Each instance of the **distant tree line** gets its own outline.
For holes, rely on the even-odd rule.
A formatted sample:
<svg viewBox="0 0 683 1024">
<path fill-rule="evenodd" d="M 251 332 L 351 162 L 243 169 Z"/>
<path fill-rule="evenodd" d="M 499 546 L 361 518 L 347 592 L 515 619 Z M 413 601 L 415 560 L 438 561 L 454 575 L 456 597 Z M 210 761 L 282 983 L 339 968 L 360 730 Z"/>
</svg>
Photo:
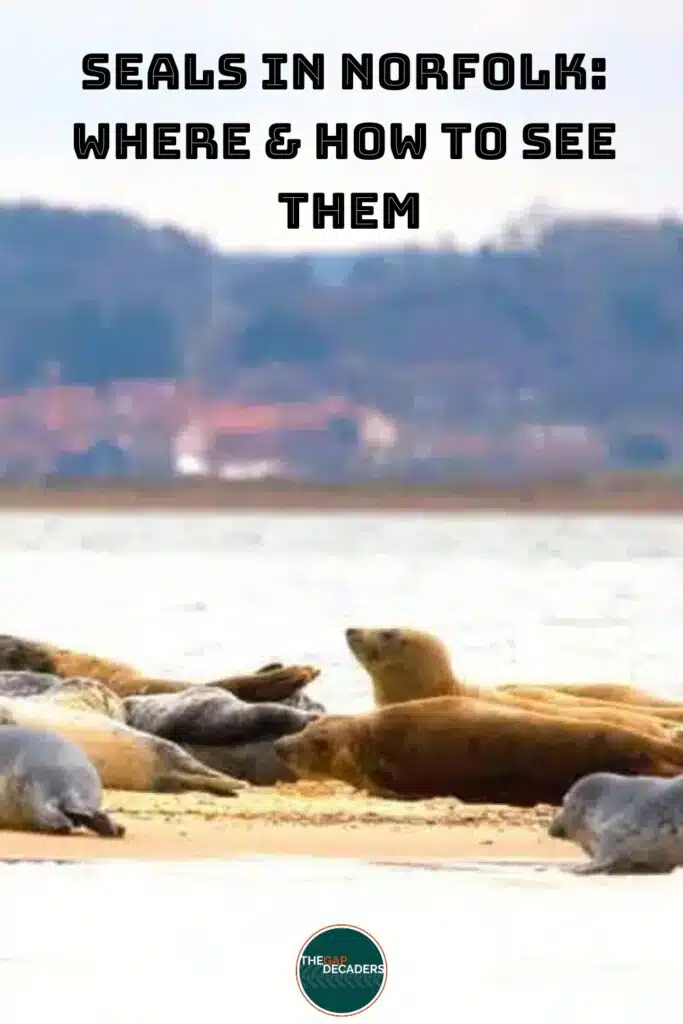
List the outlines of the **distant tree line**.
<svg viewBox="0 0 683 1024">
<path fill-rule="evenodd" d="M 333 391 L 414 419 L 450 420 L 505 429 L 511 416 L 605 424 L 626 419 L 681 416 L 680 382 L 683 378 L 683 223 L 672 220 L 550 219 L 529 242 L 514 238 L 470 252 L 453 247 L 340 257 L 238 257 L 214 252 L 206 242 L 178 230 L 151 228 L 118 213 L 77 211 L 34 205 L 0 206 L 0 383 L 5 393 L 38 383 L 46 365 L 59 362 L 64 381 L 100 385 L 117 378 L 173 378 L 192 372 L 210 388 L 265 397 L 303 397 Z"/>
</svg>

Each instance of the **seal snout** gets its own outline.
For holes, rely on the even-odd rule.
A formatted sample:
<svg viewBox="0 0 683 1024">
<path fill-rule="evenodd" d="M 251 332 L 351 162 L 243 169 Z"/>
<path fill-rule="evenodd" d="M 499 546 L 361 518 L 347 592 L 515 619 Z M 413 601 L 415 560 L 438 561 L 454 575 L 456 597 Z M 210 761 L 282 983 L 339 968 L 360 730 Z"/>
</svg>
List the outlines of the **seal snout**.
<svg viewBox="0 0 683 1024">
<path fill-rule="evenodd" d="M 566 831 L 562 814 L 558 813 L 551 821 L 548 827 L 548 834 L 551 838 L 562 839 L 566 839 L 567 837 Z"/>
<path fill-rule="evenodd" d="M 356 627 L 350 627 L 345 630 L 345 635 L 347 644 L 352 653 L 358 658 L 367 646 L 364 630 Z"/>
</svg>

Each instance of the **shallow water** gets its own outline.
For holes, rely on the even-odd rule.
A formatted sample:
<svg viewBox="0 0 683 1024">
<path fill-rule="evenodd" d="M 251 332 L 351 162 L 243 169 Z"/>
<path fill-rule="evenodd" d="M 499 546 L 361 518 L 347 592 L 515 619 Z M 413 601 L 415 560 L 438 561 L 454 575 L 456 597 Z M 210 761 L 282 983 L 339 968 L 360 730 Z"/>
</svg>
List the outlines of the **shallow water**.
<svg viewBox="0 0 683 1024">
<path fill-rule="evenodd" d="M 204 679 L 278 660 L 313 662 L 324 670 L 315 690 L 329 705 L 340 709 L 369 707 L 369 683 L 346 649 L 342 631 L 349 625 L 409 624 L 436 631 L 447 641 L 460 675 L 483 684 L 509 680 L 634 680 L 658 692 L 683 694 L 683 648 L 678 639 L 683 613 L 683 519 L 645 518 L 383 516 L 171 515 L 25 515 L 0 515 L 0 553 L 4 585 L 0 605 L 2 630 L 50 639 L 131 661 L 150 672 Z"/>
<path fill-rule="evenodd" d="M 324 672 L 314 691 L 333 709 L 369 707 L 368 682 L 345 648 L 342 630 L 349 625 L 414 625 L 435 631 L 447 641 L 460 675 L 481 683 L 509 680 L 633 680 L 663 694 L 683 694 L 683 655 L 678 637 L 683 614 L 683 519 L 547 517 L 175 515 L 10 515 L 0 515 L 1 630 L 47 639 L 131 661 L 150 672 L 200 680 L 278 660 L 316 663 Z M 448 1013 L 488 1022 L 521 1010 L 532 1021 L 602 1020 L 607 1011 L 629 1021 L 678 1008 L 678 907 L 683 908 L 683 872 L 660 879 L 579 879 L 539 865 L 369 865 L 302 858 L 195 863 L 0 864 L 0 986 L 3 1019 L 12 1024 L 47 1009 L 56 1019 L 155 1022 L 272 1011 L 279 1021 L 300 1021 L 317 1015 L 299 994 L 294 976 L 297 951 L 312 931 L 342 921 L 368 929 L 384 947 L 388 963 L 388 985 L 366 1019 L 401 1021 L 424 1007 L 433 1021 Z"/>
</svg>

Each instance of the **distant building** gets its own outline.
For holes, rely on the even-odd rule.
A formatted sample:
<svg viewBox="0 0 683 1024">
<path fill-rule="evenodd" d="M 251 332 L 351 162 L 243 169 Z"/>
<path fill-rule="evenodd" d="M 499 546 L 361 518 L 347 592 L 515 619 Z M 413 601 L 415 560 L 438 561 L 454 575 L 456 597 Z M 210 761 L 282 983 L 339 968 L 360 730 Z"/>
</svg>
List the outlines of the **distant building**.
<svg viewBox="0 0 683 1024">
<path fill-rule="evenodd" d="M 301 475 L 342 477 L 350 473 L 365 451 L 395 443 L 396 431 L 391 421 L 372 410 L 359 409 L 342 398 L 332 396 L 316 402 L 284 402 L 267 405 L 246 405 L 217 400 L 206 402 L 197 412 L 193 420 L 184 426 L 175 439 L 175 464 L 179 471 L 220 475 L 227 464 L 233 473 L 239 472 L 238 467 L 257 467 L 277 467 L 277 472 L 297 476 Z"/>
<path fill-rule="evenodd" d="M 544 473 L 585 473 L 606 468 L 609 461 L 609 451 L 607 443 L 598 429 L 586 424 L 536 424 L 521 424 L 512 429 L 507 437 L 500 443 L 501 452 L 509 462 L 512 469 L 540 471 Z"/>
<path fill-rule="evenodd" d="M 378 410 L 359 407 L 336 395 L 315 401 L 262 404 L 238 403 L 203 397 L 196 386 L 184 381 L 120 380 L 98 389 L 57 383 L 32 388 L 19 395 L 0 396 L 0 475 L 17 479 L 36 479 L 62 475 L 85 477 L 124 476 L 153 479 L 192 475 L 240 478 L 280 475 L 341 479 L 353 476 L 366 461 L 380 461 L 397 448 L 400 433 L 397 424 Z"/>
</svg>

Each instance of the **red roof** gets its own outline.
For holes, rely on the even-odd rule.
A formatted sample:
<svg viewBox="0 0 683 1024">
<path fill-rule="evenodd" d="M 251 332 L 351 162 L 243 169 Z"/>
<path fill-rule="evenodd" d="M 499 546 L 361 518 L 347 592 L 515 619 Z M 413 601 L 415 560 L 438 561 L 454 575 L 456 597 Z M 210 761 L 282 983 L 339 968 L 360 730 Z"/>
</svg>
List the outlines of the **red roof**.
<svg viewBox="0 0 683 1024">
<path fill-rule="evenodd" d="M 287 430 L 324 429 L 332 418 L 338 416 L 354 416 L 355 408 L 343 399 L 333 397 L 310 403 L 283 403 L 271 405 L 247 405 L 220 401 L 206 402 L 194 422 L 206 433 L 246 434 Z"/>
</svg>

